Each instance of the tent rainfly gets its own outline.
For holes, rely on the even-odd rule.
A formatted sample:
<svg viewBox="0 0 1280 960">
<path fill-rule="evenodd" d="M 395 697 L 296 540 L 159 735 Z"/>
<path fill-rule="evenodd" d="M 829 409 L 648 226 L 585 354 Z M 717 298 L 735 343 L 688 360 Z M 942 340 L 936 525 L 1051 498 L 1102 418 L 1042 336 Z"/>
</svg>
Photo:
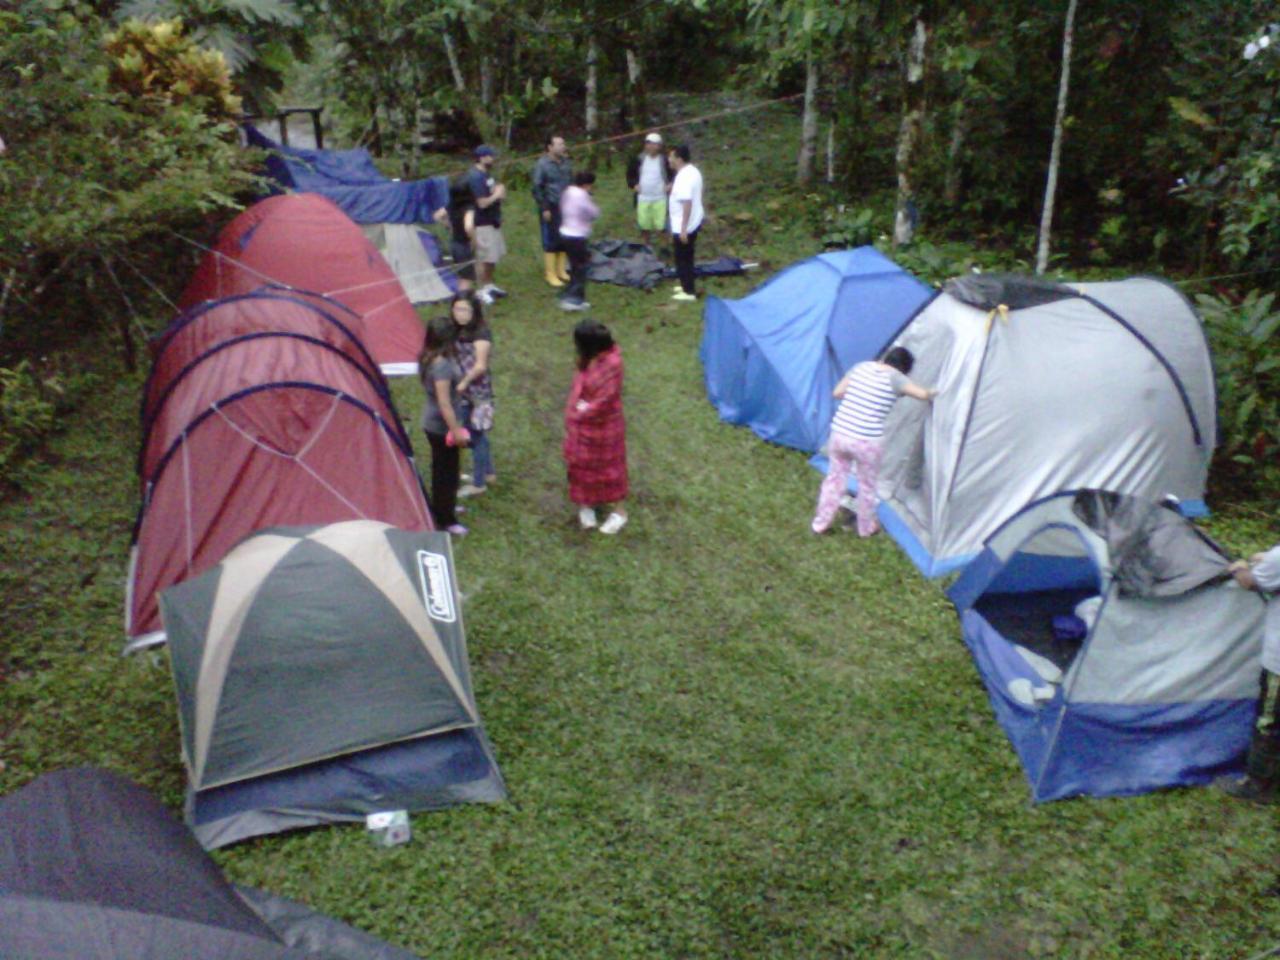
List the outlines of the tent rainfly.
<svg viewBox="0 0 1280 960">
<path fill-rule="evenodd" d="M 1241 767 L 1256 712 L 1265 603 L 1258 595 L 1240 588 L 1226 571 L 1230 558 L 1172 506 L 1105 491 L 1057 493 L 1020 511 L 988 538 L 981 552 L 948 591 L 996 715 L 1022 762 L 1036 802 L 1078 795 L 1130 795 L 1165 787 L 1200 784 Z"/>
<path fill-rule="evenodd" d="M 198 839 L 209 849 L 248 837 L 316 824 L 359 819 L 380 809 L 424 810 L 457 803 L 499 801 L 506 793 L 474 700 L 448 534 L 411 532 L 368 521 L 352 521 L 325 526 L 267 529 L 245 540 L 214 569 L 164 592 L 161 602 L 177 696 L 188 787 L 187 817 Z"/>
<path fill-rule="evenodd" d="M 360 148 L 345 150 L 302 149 L 276 143 L 249 124 L 244 127 L 248 144 L 267 151 L 267 172 L 283 190 L 319 194 L 329 199 L 364 230 L 396 274 L 414 304 L 437 301 L 449 297 L 457 283 L 440 271 L 442 261 L 434 237 L 417 226 L 430 224 L 449 201 L 449 180 L 443 176 L 411 181 L 392 180 L 380 172 L 368 151 Z"/>
<path fill-rule="evenodd" d="M 279 195 L 261 201 L 238 215 L 220 234 L 213 248 L 205 255 L 178 303 L 183 310 L 204 302 L 252 292 L 264 286 L 278 286 L 324 295 L 345 305 L 363 319 L 363 340 L 369 352 L 387 375 L 414 374 L 423 342 L 423 326 L 401 283 L 384 258 L 354 222 L 330 200 L 316 193 Z"/>
<path fill-rule="evenodd" d="M 1189 516 L 1205 512 L 1203 495 L 1215 438 L 1215 390 L 1209 352 L 1200 321 L 1184 297 L 1173 286 L 1149 277 L 1069 286 L 1024 278 L 975 275 L 953 280 L 912 318 L 892 341 L 911 350 L 917 360 L 911 379 L 941 391 L 932 404 L 898 403 L 889 417 L 879 487 L 882 523 L 926 575 L 937 576 L 962 567 L 979 551 L 985 538 L 1026 504 L 1064 489 L 1105 488 L 1154 500 L 1176 496 Z"/>
<path fill-rule="evenodd" d="M 432 526 L 409 440 L 391 403 L 386 382 L 358 339 L 359 320 L 329 311 L 323 302 L 290 292 L 261 289 L 253 293 L 197 306 L 175 322 L 161 339 L 144 395 L 143 440 L 139 462 L 143 501 L 135 527 L 126 601 L 126 627 L 133 648 L 164 641 L 156 598 L 168 586 L 209 569 L 249 533 L 267 526 L 320 523 L 362 518 L 383 521 L 407 529 L 430 530 Z"/>
<path fill-rule="evenodd" d="M 48 773 L 0 801 L 0 955 L 9 960 L 381 960 L 414 960 L 416 956 L 291 901 L 262 891 L 232 887 L 185 826 L 174 819 L 147 791 L 115 774 L 91 767 Z"/>
<path fill-rule="evenodd" d="M 825 253 L 789 267 L 740 300 L 726 300 L 708 296 L 701 353 L 708 396 L 723 420 L 749 427 L 763 439 L 815 454 L 825 443 L 833 411 L 832 390 L 844 373 L 857 362 L 873 358 L 928 298 L 932 291 L 871 246 L 851 250 Z"/>
</svg>

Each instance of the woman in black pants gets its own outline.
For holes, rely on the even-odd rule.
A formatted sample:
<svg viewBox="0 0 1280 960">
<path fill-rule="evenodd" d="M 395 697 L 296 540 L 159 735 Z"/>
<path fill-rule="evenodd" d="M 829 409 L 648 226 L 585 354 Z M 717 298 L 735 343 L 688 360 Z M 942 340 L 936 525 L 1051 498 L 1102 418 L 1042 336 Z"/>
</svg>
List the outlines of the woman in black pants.
<svg viewBox="0 0 1280 960">
<path fill-rule="evenodd" d="M 450 318 L 438 317 L 429 322 L 419 365 L 419 374 L 426 396 L 421 419 L 421 426 L 431 447 L 430 509 L 436 526 L 456 536 L 464 536 L 469 530 L 457 521 L 456 503 L 460 477 L 460 448 L 468 444 L 469 436 L 460 416 L 460 396 L 456 387 L 464 375 L 455 357 L 456 327 Z"/>
<path fill-rule="evenodd" d="M 561 246 L 570 261 L 570 282 L 560 297 L 560 308 L 567 310 L 584 310 L 590 307 L 584 296 L 591 257 L 588 241 L 594 222 L 601 213 L 592 198 L 596 178 L 592 172 L 581 172 L 574 175 L 572 184 L 563 191 L 560 201 L 561 220 L 560 231 Z"/>
</svg>

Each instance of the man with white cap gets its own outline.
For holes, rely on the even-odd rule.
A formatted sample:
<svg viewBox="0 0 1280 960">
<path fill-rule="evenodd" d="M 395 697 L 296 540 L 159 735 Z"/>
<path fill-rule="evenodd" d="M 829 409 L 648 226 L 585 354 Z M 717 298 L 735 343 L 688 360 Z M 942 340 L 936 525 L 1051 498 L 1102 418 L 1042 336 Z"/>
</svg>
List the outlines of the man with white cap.
<svg viewBox="0 0 1280 960">
<path fill-rule="evenodd" d="M 645 139 L 643 151 L 631 159 L 626 172 L 626 182 L 635 195 L 636 216 L 643 243 L 650 244 L 653 233 L 662 234 L 666 227 L 667 198 L 674 175 L 667 159 L 662 150 L 662 136 L 655 132 L 650 132 Z"/>
</svg>

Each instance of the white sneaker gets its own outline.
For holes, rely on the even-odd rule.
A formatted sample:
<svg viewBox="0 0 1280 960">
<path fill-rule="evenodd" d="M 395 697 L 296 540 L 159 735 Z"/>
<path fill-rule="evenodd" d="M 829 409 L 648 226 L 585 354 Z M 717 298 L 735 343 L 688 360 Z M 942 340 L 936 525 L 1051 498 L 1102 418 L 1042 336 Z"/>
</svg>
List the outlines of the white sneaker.
<svg viewBox="0 0 1280 960">
<path fill-rule="evenodd" d="M 486 289 L 490 296 L 500 299 L 509 296 L 508 292 L 494 284 L 489 284 Z"/>
<path fill-rule="evenodd" d="M 604 523 L 599 528 L 601 533 L 609 535 L 617 534 L 627 522 L 628 518 L 624 515 L 615 512 L 610 514 Z"/>
<path fill-rule="evenodd" d="M 476 486 L 470 482 L 461 486 L 457 492 L 457 497 L 462 498 L 468 498 L 483 495 L 487 488 L 483 486 Z"/>
<path fill-rule="evenodd" d="M 485 289 L 481 289 L 476 292 L 476 297 L 483 305 L 492 305 L 494 302 L 494 297 Z"/>
<path fill-rule="evenodd" d="M 593 508 L 585 506 L 580 508 L 578 515 L 579 523 L 583 529 L 593 529 L 597 527 L 598 523 L 596 512 Z"/>
<path fill-rule="evenodd" d="M 687 302 L 697 301 L 696 295 L 686 293 L 682 290 L 673 294 L 671 299 L 676 301 Z"/>
</svg>

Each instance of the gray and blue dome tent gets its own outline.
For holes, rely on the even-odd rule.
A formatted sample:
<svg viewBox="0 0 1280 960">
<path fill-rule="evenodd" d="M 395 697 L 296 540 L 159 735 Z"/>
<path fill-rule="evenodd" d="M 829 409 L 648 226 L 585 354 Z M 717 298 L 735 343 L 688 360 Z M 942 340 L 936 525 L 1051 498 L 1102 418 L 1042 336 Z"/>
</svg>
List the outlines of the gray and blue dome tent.
<svg viewBox="0 0 1280 960">
<path fill-rule="evenodd" d="M 879 486 L 881 523 L 928 577 L 962 568 L 981 548 L 986 537 L 1026 504 L 1065 489 L 1107 489 L 1155 500 L 1174 495 L 1188 515 L 1204 514 L 1204 489 L 1215 442 L 1215 385 L 1208 347 L 1199 318 L 1181 293 L 1167 283 L 1149 278 L 1067 285 L 1027 278 L 974 275 L 951 281 L 891 339 L 915 354 L 912 380 L 940 391 L 932 404 L 898 403 L 887 421 Z"/>
<path fill-rule="evenodd" d="M 740 300 L 707 299 L 701 353 L 708 396 L 724 421 L 747 426 L 763 439 L 815 454 L 825 442 L 834 408 L 831 393 L 841 376 L 855 363 L 875 357 L 933 292 L 871 246 L 851 250 L 825 253 L 789 267 Z"/>
<path fill-rule="evenodd" d="M 188 776 L 187 818 L 198 839 L 209 849 L 252 836 L 318 824 L 363 819 L 368 813 L 392 809 L 425 810 L 459 803 L 498 801 L 506 792 L 474 700 L 449 535 L 408 531 L 373 521 L 355 520 L 314 527 L 277 527 L 249 536 L 209 572 L 164 591 L 161 606 L 178 701 L 183 757 Z"/>
<path fill-rule="evenodd" d="M 1241 768 L 1256 712 L 1265 603 L 1258 594 L 1240 588 L 1227 572 L 1230 557 L 1172 506 L 1104 491 L 1062 492 L 1026 507 L 994 532 L 948 592 L 959 614 L 963 633 L 998 719 L 1020 758 L 1036 802 L 1081 795 L 1130 795 L 1165 787 L 1201 784 Z"/>
</svg>

